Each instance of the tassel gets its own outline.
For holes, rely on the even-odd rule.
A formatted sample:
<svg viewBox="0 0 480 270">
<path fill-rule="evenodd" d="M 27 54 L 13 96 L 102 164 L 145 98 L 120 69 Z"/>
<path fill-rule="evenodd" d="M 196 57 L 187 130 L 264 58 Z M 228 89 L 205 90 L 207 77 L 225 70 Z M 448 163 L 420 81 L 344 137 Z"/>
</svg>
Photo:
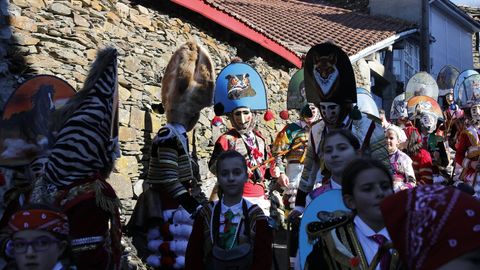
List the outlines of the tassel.
<svg viewBox="0 0 480 270">
<path fill-rule="evenodd" d="M 311 111 L 310 106 L 311 105 L 307 104 L 302 108 L 301 112 L 301 116 L 307 118 L 309 118 L 313 116 L 313 112 Z"/>
<path fill-rule="evenodd" d="M 287 109 L 283 110 L 279 113 L 281 119 L 286 120 L 290 119 L 289 118 L 289 113 Z"/>
<path fill-rule="evenodd" d="M 176 256 L 175 264 L 173 266 L 174 269 L 183 269 L 185 266 L 185 257 L 183 256 L 178 256 L 177 258 Z"/>
<path fill-rule="evenodd" d="M 275 117 L 274 113 L 270 110 L 267 110 L 265 114 L 264 115 L 264 120 L 267 122 L 273 120 Z"/>
<path fill-rule="evenodd" d="M 147 265 L 152 266 L 156 268 L 160 267 L 161 266 L 160 262 L 161 260 L 161 256 L 154 255 L 150 255 L 146 260 Z"/>
<path fill-rule="evenodd" d="M 354 120 L 360 120 L 362 117 L 362 115 L 358 107 L 359 106 L 354 106 L 354 107 L 350 113 L 350 118 L 352 118 Z"/>
<path fill-rule="evenodd" d="M 156 252 L 159 251 L 160 246 L 163 244 L 163 240 L 150 240 L 147 245 L 149 250 L 152 252 Z"/>
<path fill-rule="evenodd" d="M 165 112 L 165 110 L 162 103 L 157 103 L 159 104 L 152 104 L 151 107 L 152 107 L 152 111 L 158 114 L 164 114 Z"/>
<path fill-rule="evenodd" d="M 216 116 L 212 119 L 211 124 L 211 125 L 217 127 L 223 125 L 224 123 L 223 124 L 223 120 L 220 116 Z"/>
</svg>

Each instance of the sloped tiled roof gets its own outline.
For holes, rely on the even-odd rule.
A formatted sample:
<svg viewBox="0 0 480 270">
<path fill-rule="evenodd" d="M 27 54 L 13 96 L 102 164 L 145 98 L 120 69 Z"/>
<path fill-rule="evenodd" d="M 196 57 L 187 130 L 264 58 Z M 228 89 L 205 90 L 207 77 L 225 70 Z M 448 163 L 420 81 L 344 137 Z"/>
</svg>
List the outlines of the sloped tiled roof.
<svg viewBox="0 0 480 270">
<path fill-rule="evenodd" d="M 332 41 L 343 48 L 349 56 L 355 55 L 366 48 L 405 31 L 416 27 L 412 24 L 390 18 L 374 16 L 353 12 L 349 10 L 331 6 L 316 1 L 286 0 L 174 0 L 172 1 L 181 4 L 186 1 L 194 2 L 198 5 L 203 5 L 216 11 L 233 18 L 251 29 L 292 52 L 298 57 L 307 52 L 310 47 L 321 42 Z M 211 15 L 210 19 L 218 22 L 218 18 Z M 255 42 L 260 43 L 260 41 L 251 39 Z"/>
</svg>

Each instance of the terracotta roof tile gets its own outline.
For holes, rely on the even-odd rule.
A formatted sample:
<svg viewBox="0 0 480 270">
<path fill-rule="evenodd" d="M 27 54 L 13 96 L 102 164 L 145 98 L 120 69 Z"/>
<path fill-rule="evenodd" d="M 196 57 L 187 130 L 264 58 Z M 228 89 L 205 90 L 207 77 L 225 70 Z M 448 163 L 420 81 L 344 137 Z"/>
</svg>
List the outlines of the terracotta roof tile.
<svg viewBox="0 0 480 270">
<path fill-rule="evenodd" d="M 353 12 L 349 10 L 322 4 L 298 0 L 203 0 L 209 5 L 233 17 L 300 56 L 312 46 L 321 42 L 332 41 L 343 48 L 350 56 L 354 55 L 364 49 L 403 31 L 414 28 L 414 25 L 390 18 L 374 16 Z"/>
</svg>

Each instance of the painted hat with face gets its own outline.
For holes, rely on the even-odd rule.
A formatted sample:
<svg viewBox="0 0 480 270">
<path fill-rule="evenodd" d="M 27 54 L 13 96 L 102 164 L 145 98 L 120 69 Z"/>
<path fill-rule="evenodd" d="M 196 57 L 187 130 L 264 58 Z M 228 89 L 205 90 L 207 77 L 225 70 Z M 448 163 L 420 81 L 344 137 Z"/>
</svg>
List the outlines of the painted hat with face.
<svg viewBox="0 0 480 270">
<path fill-rule="evenodd" d="M 406 189 L 384 199 L 380 206 L 386 227 L 392 239 L 394 246 L 408 269 L 415 269 L 419 270 L 436 269 L 450 261 L 463 255 L 480 248 L 480 203 L 471 196 L 455 188 L 441 185 L 425 185 L 412 189 Z"/>
<path fill-rule="evenodd" d="M 455 82 L 455 84 L 453 90 L 454 97 L 455 103 L 461 107 L 467 107 L 467 102 L 466 95 L 462 95 L 461 93 L 464 92 L 464 82 L 466 78 L 472 75 L 479 74 L 477 71 L 473 70 L 465 70 L 460 73 Z"/>
<path fill-rule="evenodd" d="M 287 109 L 290 110 L 294 109 L 301 110 L 307 104 L 307 100 L 305 92 L 304 70 L 303 68 L 294 73 L 289 82 L 287 93 Z"/>
<path fill-rule="evenodd" d="M 462 81 L 462 86 L 458 88 L 458 100 L 457 100 L 462 107 L 465 108 L 471 107 L 471 106 L 480 104 L 480 74 L 473 74 Z"/>
<path fill-rule="evenodd" d="M 443 119 L 443 114 L 441 109 L 439 105 L 433 98 L 426 96 L 414 96 L 408 100 L 407 107 L 408 114 L 410 119 L 412 120 L 417 117 L 423 114 L 430 114 L 434 116 L 438 119 Z"/>
<path fill-rule="evenodd" d="M 222 115 L 230 113 L 237 108 L 246 107 L 253 111 L 260 111 L 267 110 L 268 107 L 267 102 L 266 89 L 263 80 L 256 70 L 248 64 L 240 62 L 236 62 L 228 65 L 220 72 L 216 79 L 214 100 L 215 106 L 215 113 L 218 115 Z"/>
<path fill-rule="evenodd" d="M 390 113 L 390 119 L 395 120 L 404 118 L 408 118 L 407 107 L 407 103 L 405 99 L 405 93 L 403 93 L 395 97 L 392 103 Z"/>
<path fill-rule="evenodd" d="M 165 71 L 162 81 L 161 100 L 166 116 L 168 122 L 175 122 L 184 124 L 187 130 L 191 130 L 198 119 L 199 113 L 203 108 L 213 105 L 213 96 L 215 76 L 215 71 L 212 60 L 206 49 L 201 47 L 196 43 L 191 41 L 182 45 L 173 55 L 170 59 Z"/>
<path fill-rule="evenodd" d="M 313 46 L 308 52 L 305 61 L 304 76 L 306 97 L 308 101 L 318 105 L 321 102 L 333 102 L 342 105 L 356 103 L 357 99 L 355 76 L 349 57 L 341 48 L 331 43 L 324 43 Z"/>
<path fill-rule="evenodd" d="M 412 76 L 408 82 L 405 91 L 405 95 L 406 101 L 415 96 L 427 96 L 432 97 L 435 101 L 438 99 L 439 91 L 437 83 L 435 79 L 431 75 L 426 72 L 420 72 Z"/>
<path fill-rule="evenodd" d="M 437 76 L 437 83 L 439 90 L 439 97 L 444 96 L 448 94 L 453 94 L 453 89 L 455 85 L 455 82 L 460 73 L 457 68 L 451 65 L 445 65 L 440 71 Z"/>
</svg>

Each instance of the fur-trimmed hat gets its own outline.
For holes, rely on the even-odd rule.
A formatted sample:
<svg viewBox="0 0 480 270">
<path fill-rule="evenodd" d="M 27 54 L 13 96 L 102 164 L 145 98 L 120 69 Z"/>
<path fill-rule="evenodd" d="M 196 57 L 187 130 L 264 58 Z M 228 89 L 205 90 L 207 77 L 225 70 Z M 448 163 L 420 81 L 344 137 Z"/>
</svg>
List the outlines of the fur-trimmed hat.
<svg viewBox="0 0 480 270">
<path fill-rule="evenodd" d="M 173 54 L 166 68 L 162 81 L 161 97 L 166 116 L 168 122 L 175 122 L 183 124 L 187 127 L 188 123 L 193 121 L 190 119 L 196 118 L 198 114 L 203 108 L 213 105 L 213 97 L 215 77 L 214 65 L 207 51 L 192 40 L 184 44 Z"/>
<path fill-rule="evenodd" d="M 333 102 L 339 104 L 351 104 L 357 102 L 356 84 L 354 72 L 348 55 L 339 47 L 331 43 L 323 43 L 313 46 L 308 52 L 305 61 L 304 75 L 306 96 L 308 101 L 317 104 L 321 102 Z"/>
</svg>

